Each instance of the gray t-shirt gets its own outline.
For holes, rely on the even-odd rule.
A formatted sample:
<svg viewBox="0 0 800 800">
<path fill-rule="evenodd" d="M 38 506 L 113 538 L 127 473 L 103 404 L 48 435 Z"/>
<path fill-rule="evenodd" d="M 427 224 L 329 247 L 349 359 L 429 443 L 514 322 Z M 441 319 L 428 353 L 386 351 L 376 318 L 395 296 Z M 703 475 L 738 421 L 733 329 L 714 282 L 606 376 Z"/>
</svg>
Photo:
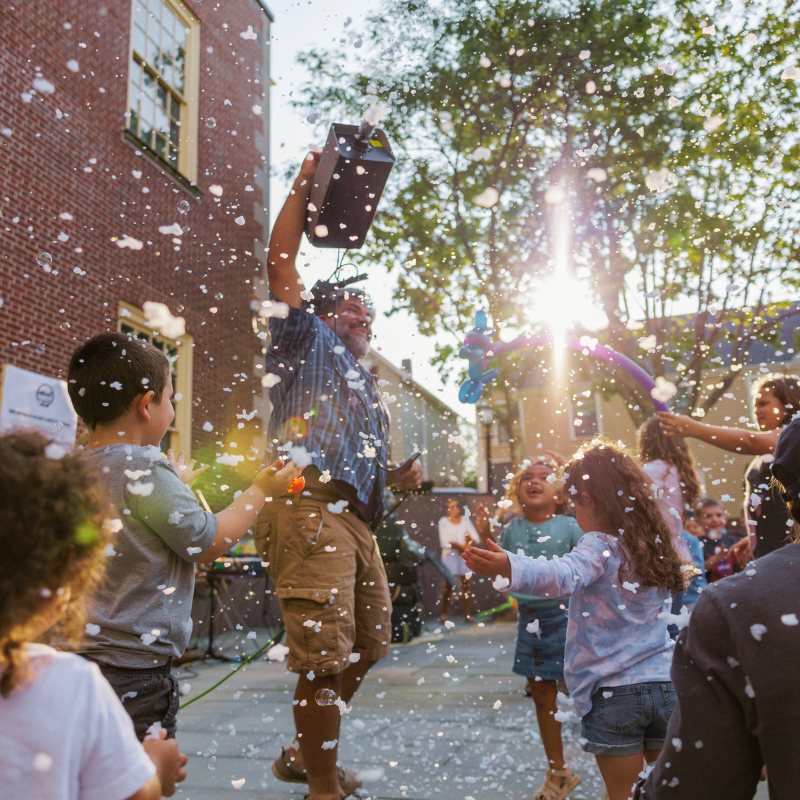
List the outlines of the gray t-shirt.
<svg viewBox="0 0 800 800">
<path fill-rule="evenodd" d="M 217 516 L 202 509 L 190 488 L 183 484 L 176 470 L 161 454 L 157 447 L 120 444 L 86 451 L 85 456 L 102 475 L 107 494 L 118 511 L 122 526 L 108 560 L 105 580 L 93 596 L 89 607 L 86 641 L 77 650 L 109 664 L 139 668 L 161 665 L 184 654 L 192 629 L 191 611 L 194 587 L 194 563 L 213 543 L 217 529 Z"/>
</svg>

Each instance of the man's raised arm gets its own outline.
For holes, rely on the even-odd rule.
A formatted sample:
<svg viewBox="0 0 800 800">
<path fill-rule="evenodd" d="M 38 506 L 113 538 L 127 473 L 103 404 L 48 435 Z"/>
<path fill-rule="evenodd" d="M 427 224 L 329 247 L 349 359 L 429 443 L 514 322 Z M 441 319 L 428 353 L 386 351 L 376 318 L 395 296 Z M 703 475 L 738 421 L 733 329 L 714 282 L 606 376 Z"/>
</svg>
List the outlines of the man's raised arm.
<svg viewBox="0 0 800 800">
<path fill-rule="evenodd" d="M 270 291 L 279 300 L 295 308 L 302 308 L 303 302 L 300 293 L 305 289 L 297 270 L 296 262 L 304 231 L 309 195 L 320 157 L 319 153 L 309 153 L 303 161 L 300 172 L 294 183 L 293 187 L 279 214 L 271 233 L 269 244 L 267 271 Z"/>
</svg>

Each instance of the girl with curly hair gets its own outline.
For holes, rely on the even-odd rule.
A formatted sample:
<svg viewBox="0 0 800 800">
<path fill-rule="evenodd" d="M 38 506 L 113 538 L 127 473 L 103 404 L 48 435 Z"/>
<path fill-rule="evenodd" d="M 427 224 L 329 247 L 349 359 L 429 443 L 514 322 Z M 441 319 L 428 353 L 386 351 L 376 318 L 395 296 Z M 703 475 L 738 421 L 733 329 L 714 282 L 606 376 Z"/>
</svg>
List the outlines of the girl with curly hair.
<svg viewBox="0 0 800 800">
<path fill-rule="evenodd" d="M 99 488 L 99 479 L 84 458 L 34 433 L 15 433 L 0 438 L 0 546 L 7 567 L 0 572 L 0 775 L 4 775 L 3 796 L 9 800 L 74 800 L 90 796 L 113 800 L 151 800 L 174 794 L 176 781 L 185 779 L 186 756 L 179 753 L 175 740 L 155 739 L 139 744 L 130 718 L 97 667 L 75 654 L 60 652 L 37 642 L 49 629 L 65 639 L 80 640 L 84 622 L 84 596 L 102 577 L 107 548 L 113 547 L 113 533 L 121 526 Z"/>
<path fill-rule="evenodd" d="M 753 557 L 758 558 L 780 548 L 789 542 L 788 513 L 784 504 L 771 485 L 770 467 L 779 437 L 784 428 L 800 410 L 800 379 L 796 376 L 781 376 L 767 375 L 753 387 L 753 403 L 758 432 L 708 425 L 688 416 L 664 412 L 658 414 L 666 435 L 673 437 L 692 437 L 730 452 L 755 456 L 745 472 L 745 495 L 744 508 L 751 539 Z"/>
<path fill-rule="evenodd" d="M 562 492 L 575 512 L 577 524 L 586 533 L 573 551 L 555 560 L 536 559 L 509 553 L 488 539 L 488 551 L 471 548 L 463 555 L 469 568 L 477 574 L 494 578 L 496 586 L 549 598 L 570 598 L 564 674 L 576 712 L 582 719 L 581 733 L 584 751 L 594 753 L 611 800 L 626 800 L 645 761 L 655 761 L 663 745 L 675 699 L 669 673 L 672 644 L 666 627 L 672 592 L 683 590 L 685 567 L 673 546 L 671 534 L 652 492 L 650 481 L 623 447 L 603 437 L 585 443 L 563 470 Z"/>
</svg>

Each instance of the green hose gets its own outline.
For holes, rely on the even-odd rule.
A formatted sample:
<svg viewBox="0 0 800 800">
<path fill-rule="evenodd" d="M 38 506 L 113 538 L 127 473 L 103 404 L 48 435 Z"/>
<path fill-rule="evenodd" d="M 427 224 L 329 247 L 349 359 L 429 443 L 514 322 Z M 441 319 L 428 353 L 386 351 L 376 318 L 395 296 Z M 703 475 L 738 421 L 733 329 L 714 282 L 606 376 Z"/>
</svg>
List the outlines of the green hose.
<svg viewBox="0 0 800 800">
<path fill-rule="evenodd" d="M 278 631 L 260 648 L 239 664 L 237 668 L 229 673 L 211 687 L 195 697 L 187 701 L 179 706 L 179 710 L 184 708 L 205 696 L 225 682 L 242 668 L 259 655 L 268 647 L 272 644 L 282 635 L 286 627 L 282 625 Z"/>
</svg>

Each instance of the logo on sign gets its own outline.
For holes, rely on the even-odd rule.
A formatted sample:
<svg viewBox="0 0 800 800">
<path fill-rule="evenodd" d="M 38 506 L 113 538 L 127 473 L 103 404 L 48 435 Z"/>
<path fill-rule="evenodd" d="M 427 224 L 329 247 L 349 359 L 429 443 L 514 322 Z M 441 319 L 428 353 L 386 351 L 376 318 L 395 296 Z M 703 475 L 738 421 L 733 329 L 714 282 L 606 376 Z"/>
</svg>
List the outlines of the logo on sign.
<svg viewBox="0 0 800 800">
<path fill-rule="evenodd" d="M 53 387 L 47 384 L 42 384 L 36 391 L 36 400 L 41 407 L 47 408 L 52 404 L 55 398 L 55 393 Z"/>
</svg>

